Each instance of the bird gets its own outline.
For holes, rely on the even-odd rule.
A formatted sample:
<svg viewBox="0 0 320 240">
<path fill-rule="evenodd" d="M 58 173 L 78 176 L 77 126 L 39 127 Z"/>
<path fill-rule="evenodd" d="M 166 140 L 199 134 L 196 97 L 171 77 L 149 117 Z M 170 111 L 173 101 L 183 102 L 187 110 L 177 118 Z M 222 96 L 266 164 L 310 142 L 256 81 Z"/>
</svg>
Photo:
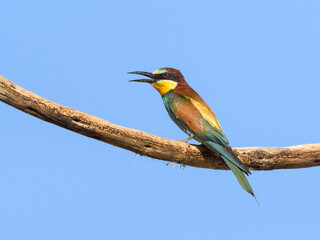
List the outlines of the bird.
<svg viewBox="0 0 320 240">
<path fill-rule="evenodd" d="M 259 204 L 252 188 L 246 176 L 252 174 L 249 170 L 234 153 L 218 120 L 214 113 L 211 109 L 195 90 L 190 87 L 179 70 L 172 68 L 160 68 L 151 73 L 152 72 L 136 71 L 127 73 L 130 74 L 136 74 L 148 77 L 147 79 L 138 79 L 128 81 L 130 82 L 142 82 L 151 84 L 161 95 L 165 108 L 173 122 L 184 132 L 189 136 L 184 142 L 194 139 L 204 145 L 210 150 L 219 154 L 226 164 L 231 170 L 237 179 L 242 188 L 254 197 L 259 206 Z"/>
</svg>

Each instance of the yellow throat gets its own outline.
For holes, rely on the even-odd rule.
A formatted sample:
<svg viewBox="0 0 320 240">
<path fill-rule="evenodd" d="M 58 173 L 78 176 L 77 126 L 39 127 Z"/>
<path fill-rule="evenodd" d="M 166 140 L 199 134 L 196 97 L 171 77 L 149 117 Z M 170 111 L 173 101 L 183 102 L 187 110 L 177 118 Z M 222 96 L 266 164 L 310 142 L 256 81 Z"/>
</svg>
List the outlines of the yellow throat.
<svg viewBox="0 0 320 240">
<path fill-rule="evenodd" d="M 175 89 L 178 83 L 174 81 L 168 80 L 162 80 L 152 83 L 151 84 L 161 95 L 162 96 L 168 92 Z"/>
</svg>

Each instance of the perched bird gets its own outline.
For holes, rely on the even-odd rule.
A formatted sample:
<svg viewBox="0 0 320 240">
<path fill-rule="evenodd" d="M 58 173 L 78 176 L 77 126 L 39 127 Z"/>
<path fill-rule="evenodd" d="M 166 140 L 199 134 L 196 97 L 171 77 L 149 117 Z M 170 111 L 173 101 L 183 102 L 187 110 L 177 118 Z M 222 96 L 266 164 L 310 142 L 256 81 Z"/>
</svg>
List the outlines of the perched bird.
<svg viewBox="0 0 320 240">
<path fill-rule="evenodd" d="M 152 73 L 139 71 L 129 72 L 129 74 L 137 74 L 149 77 L 149 79 L 143 79 L 131 80 L 131 82 L 144 82 L 149 83 L 160 93 L 167 111 L 172 120 L 177 124 L 179 128 L 190 136 L 185 141 L 191 140 L 193 138 L 204 145 L 211 150 L 220 154 L 222 158 L 235 175 L 241 186 L 257 200 L 253 191 L 245 175 L 251 174 L 249 170 L 238 158 L 233 152 L 225 135 L 214 113 L 199 95 L 188 85 L 180 71 L 172 68 L 160 68 Z"/>
</svg>

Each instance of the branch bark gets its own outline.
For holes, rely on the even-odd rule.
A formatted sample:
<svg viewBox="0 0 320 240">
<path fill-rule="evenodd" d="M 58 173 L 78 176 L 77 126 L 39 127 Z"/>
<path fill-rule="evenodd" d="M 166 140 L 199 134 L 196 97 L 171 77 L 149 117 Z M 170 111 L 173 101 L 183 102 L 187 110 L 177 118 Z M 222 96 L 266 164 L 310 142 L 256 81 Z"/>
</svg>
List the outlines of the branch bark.
<svg viewBox="0 0 320 240">
<path fill-rule="evenodd" d="M 228 169 L 224 162 L 220 159 L 219 155 L 210 151 L 205 147 L 201 145 L 190 145 L 180 141 L 176 141 L 163 138 L 140 131 L 116 125 L 99 118 L 73 109 L 50 101 L 24 89 L 3 77 L 0 76 L 0 100 L 5 103 L 38 118 L 75 132 L 121 148 L 129 150 L 138 154 L 153 158 L 195 167 L 214 169 Z M 252 170 L 266 170 L 313 167 L 320 165 L 320 144 L 309 144 L 282 148 L 276 147 L 255 147 L 235 148 L 233 149 L 237 156 Z"/>
</svg>

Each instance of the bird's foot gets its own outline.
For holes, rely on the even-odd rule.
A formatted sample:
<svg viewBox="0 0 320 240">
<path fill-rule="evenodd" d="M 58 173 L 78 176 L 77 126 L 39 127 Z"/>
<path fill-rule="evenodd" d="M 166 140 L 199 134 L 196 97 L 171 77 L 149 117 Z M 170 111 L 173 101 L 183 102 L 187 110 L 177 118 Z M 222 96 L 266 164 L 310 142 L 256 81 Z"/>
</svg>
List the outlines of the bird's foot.
<svg viewBox="0 0 320 240">
<path fill-rule="evenodd" d="M 188 141 L 192 140 L 194 137 L 194 135 L 190 135 L 189 137 L 183 140 L 182 141 L 186 143 L 188 143 Z"/>
<path fill-rule="evenodd" d="M 188 139 L 180 140 L 180 141 L 188 144 L 188 147 L 190 147 L 190 144 L 187 142 L 195 137 L 194 136 L 192 135 L 187 138 Z"/>
</svg>

